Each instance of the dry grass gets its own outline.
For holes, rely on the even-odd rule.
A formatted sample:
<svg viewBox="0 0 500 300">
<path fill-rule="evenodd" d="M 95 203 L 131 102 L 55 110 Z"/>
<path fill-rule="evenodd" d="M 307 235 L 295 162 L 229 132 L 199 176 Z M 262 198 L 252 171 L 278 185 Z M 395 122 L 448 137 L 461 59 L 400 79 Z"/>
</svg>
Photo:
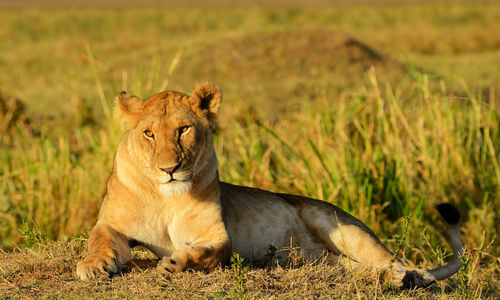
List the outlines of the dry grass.
<svg viewBox="0 0 500 300">
<path fill-rule="evenodd" d="M 433 299 L 454 299 L 463 295 L 460 284 L 456 279 L 424 289 L 411 291 L 400 291 L 379 284 L 374 273 L 369 271 L 353 274 L 345 270 L 319 262 L 295 267 L 279 266 L 267 269 L 259 269 L 251 268 L 241 275 L 243 290 L 239 288 L 237 273 L 230 267 L 220 268 L 210 273 L 188 272 L 174 275 L 164 274 L 156 270 L 156 259 L 142 249 L 134 250 L 131 266 L 123 273 L 110 278 L 102 277 L 96 280 L 84 282 L 76 278 L 75 271 L 76 262 L 82 258 L 84 239 L 75 239 L 66 243 L 51 243 L 50 246 L 38 245 L 32 249 L 20 249 L 8 254 L 0 253 L 0 293 L 5 298 L 121 298 L 144 298 L 144 296 L 155 298 L 206 298 L 215 299 L 230 298 L 259 299 L 298 299 L 337 298 L 350 299 L 358 297 L 364 298 Z M 490 290 L 485 290 L 482 280 L 489 280 L 485 274 L 479 274 L 469 283 L 471 290 L 464 291 L 474 297 L 495 298 Z"/>
</svg>

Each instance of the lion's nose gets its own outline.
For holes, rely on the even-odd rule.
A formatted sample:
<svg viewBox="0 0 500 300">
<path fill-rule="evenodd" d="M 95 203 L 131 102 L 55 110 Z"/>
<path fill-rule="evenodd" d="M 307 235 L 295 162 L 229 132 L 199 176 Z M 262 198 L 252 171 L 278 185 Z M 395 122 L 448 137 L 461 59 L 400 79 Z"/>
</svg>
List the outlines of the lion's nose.
<svg viewBox="0 0 500 300">
<path fill-rule="evenodd" d="M 169 167 L 159 167 L 159 169 L 169 174 L 169 175 L 173 175 L 173 173 L 177 170 L 178 170 L 181 165 L 180 161 L 177 165 Z"/>
</svg>

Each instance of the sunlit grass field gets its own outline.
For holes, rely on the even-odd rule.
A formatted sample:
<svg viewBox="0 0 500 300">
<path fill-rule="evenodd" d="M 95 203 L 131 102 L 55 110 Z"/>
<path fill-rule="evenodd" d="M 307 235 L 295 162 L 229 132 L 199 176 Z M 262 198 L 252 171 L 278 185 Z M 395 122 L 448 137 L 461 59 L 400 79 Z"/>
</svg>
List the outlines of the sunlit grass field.
<svg viewBox="0 0 500 300">
<path fill-rule="evenodd" d="M 464 270 L 428 293 L 413 295 L 427 297 L 497 297 L 500 292 L 500 244 L 497 236 L 500 229 L 500 90 L 500 4 L 457 3 L 359 4 L 271 5 L 256 4 L 90 5 L 0 6 L 0 90 L 0 247 L 7 251 L 0 266 L 0 288 L 22 296 L 23 289 L 9 289 L 9 284 L 24 285 L 10 266 L 25 258 L 22 248 L 46 249 L 36 255 L 50 257 L 54 251 L 69 253 L 70 261 L 63 261 L 70 273 L 83 251 L 81 239 L 95 223 L 116 148 L 124 132 L 112 115 L 114 96 L 123 89 L 142 97 L 167 89 L 189 92 L 203 79 L 218 83 L 225 93 L 215 142 L 222 180 L 275 191 L 295 193 L 332 202 L 365 222 L 388 246 L 418 265 L 432 267 L 450 257 L 444 226 L 434 207 L 443 201 L 455 204 L 463 215 L 463 238 L 466 250 Z M 231 297 L 212 290 L 198 294 L 171 294 L 175 296 Z M 275 293 L 263 294 L 250 287 L 247 297 L 272 297 Z M 63 246 L 44 246 L 58 239 L 77 249 L 69 251 Z M 359 296 L 371 288 L 352 291 Z"/>
</svg>

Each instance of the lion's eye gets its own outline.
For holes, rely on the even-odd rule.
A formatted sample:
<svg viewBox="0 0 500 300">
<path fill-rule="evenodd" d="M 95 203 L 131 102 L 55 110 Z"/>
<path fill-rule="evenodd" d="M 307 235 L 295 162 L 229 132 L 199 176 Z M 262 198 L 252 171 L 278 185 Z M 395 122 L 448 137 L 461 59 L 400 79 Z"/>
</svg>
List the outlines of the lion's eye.
<svg viewBox="0 0 500 300">
<path fill-rule="evenodd" d="M 183 126 L 179 128 L 179 133 L 182 134 L 187 132 L 187 130 L 188 132 L 191 126 Z"/>
<path fill-rule="evenodd" d="M 154 135 L 152 131 L 150 130 L 145 130 L 144 133 L 146 137 L 150 138 L 154 138 Z"/>
</svg>

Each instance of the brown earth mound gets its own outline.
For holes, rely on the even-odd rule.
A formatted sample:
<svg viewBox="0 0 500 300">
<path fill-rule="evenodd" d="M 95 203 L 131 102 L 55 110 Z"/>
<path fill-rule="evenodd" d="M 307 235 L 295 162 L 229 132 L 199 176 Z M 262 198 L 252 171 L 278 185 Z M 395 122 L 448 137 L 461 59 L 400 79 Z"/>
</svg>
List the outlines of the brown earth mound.
<svg viewBox="0 0 500 300">
<path fill-rule="evenodd" d="M 210 80 L 222 85 L 227 102 L 235 101 L 231 107 L 235 114 L 240 114 L 234 104 L 241 101 L 249 103 L 248 107 L 262 113 L 271 120 L 277 118 L 283 113 L 299 109 L 298 103 L 302 101 L 313 101 L 323 96 L 332 101 L 339 97 L 339 92 L 358 90 L 366 81 L 366 71 L 373 65 L 376 69 L 379 80 L 394 83 L 404 78 L 405 71 L 402 65 L 359 41 L 345 34 L 331 30 L 321 29 L 289 29 L 284 31 L 262 32 L 234 37 L 228 37 L 207 43 L 200 43 L 198 47 L 192 47 L 184 53 L 174 77 L 175 81 L 186 87 L 192 86 L 194 81 Z"/>
<path fill-rule="evenodd" d="M 195 70 L 194 77 L 207 78 L 214 80 L 261 80 L 265 78 L 273 78 L 277 79 L 295 77 L 316 79 L 335 74 L 346 76 L 360 76 L 371 66 L 384 69 L 391 69 L 391 73 L 396 72 L 400 74 L 403 70 L 402 66 L 359 41 L 346 35 L 332 30 L 312 29 L 308 30 L 290 30 L 267 33 L 260 33 L 230 38 L 226 38 L 196 49 L 188 54 L 182 60 L 180 70 Z"/>
</svg>

